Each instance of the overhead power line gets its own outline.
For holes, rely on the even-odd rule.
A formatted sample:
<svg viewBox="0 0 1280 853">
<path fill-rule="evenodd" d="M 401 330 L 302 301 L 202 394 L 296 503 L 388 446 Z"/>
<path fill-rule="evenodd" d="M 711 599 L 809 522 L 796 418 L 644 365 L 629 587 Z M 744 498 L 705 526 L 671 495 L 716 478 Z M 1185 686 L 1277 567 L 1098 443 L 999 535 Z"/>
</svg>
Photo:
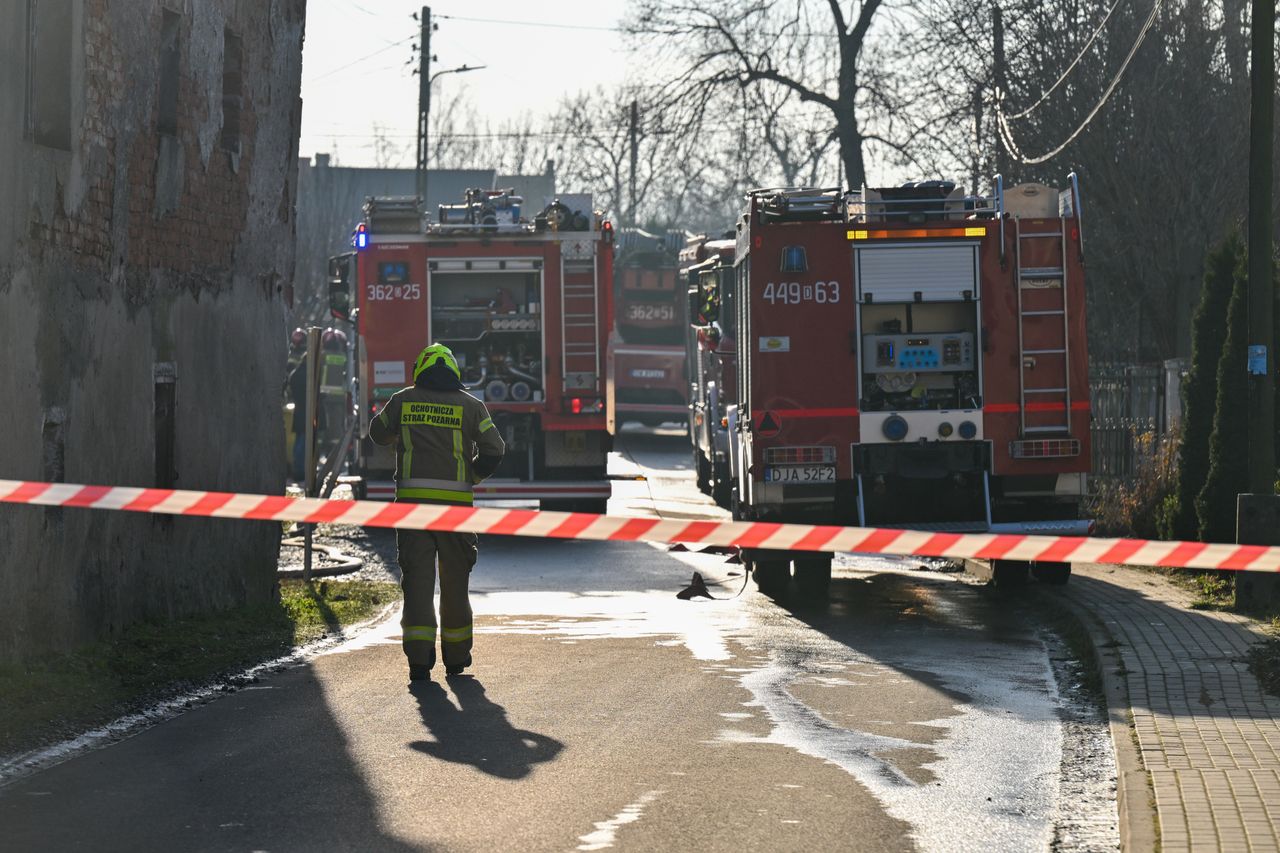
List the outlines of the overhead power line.
<svg viewBox="0 0 1280 853">
<path fill-rule="evenodd" d="M 312 83 L 325 79 L 335 75 L 356 65 L 374 58 L 382 54 L 395 47 L 401 46 L 416 37 L 411 35 L 399 41 L 391 43 L 375 51 L 329 71 L 325 72 L 318 76 L 313 78 L 308 78 L 307 82 Z"/>
<path fill-rule="evenodd" d="M 1155 21 L 1163 0 L 1156 0 L 1143 27 L 1121 66 L 1103 93 L 1099 101 L 1080 124 L 1062 143 L 1046 154 L 1036 157 L 1028 157 L 1018 148 L 1008 124 L 1009 117 L 1004 114 L 1002 104 L 1003 92 L 997 92 L 996 105 L 996 117 L 1002 141 L 1014 157 L 1024 164 L 1034 165 L 1046 162 L 1059 154 L 1079 136 L 1098 114 L 1118 85 Z"/>
<path fill-rule="evenodd" d="M 1087 41 L 1077 56 L 1050 88 L 1045 91 L 1031 106 L 1017 114 L 1006 116 L 1006 120 L 1015 120 L 1023 118 L 1035 110 L 1051 96 L 1054 91 L 1061 85 L 1085 56 L 1105 27 L 1120 4 L 1123 0 L 1115 0 L 1102 21 Z"/>
<path fill-rule="evenodd" d="M 442 14 L 434 14 L 438 18 L 477 23 L 485 23 L 559 29 L 596 31 L 605 32 L 624 32 L 623 28 L 601 26 L 566 24 L 547 22 L 512 20 L 462 16 Z"/>
</svg>

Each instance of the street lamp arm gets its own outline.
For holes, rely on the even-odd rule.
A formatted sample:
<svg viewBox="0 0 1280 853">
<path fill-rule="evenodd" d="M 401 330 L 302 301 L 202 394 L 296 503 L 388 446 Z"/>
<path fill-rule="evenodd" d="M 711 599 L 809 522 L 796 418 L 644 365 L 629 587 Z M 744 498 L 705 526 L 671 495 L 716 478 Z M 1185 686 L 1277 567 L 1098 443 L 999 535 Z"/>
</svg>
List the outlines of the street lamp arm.
<svg viewBox="0 0 1280 853">
<path fill-rule="evenodd" d="M 434 82 L 439 77 L 447 74 L 456 73 L 462 73 L 487 68 L 487 66 L 469 66 L 465 64 L 456 68 L 441 70 L 432 74 L 429 79 L 429 84 Z"/>
</svg>

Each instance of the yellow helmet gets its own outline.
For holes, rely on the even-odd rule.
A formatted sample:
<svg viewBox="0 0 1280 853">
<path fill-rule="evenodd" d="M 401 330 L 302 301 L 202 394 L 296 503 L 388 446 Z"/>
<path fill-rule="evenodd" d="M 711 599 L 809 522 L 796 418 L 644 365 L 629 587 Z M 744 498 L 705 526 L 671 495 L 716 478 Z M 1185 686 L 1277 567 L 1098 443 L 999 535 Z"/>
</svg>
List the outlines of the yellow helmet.
<svg viewBox="0 0 1280 853">
<path fill-rule="evenodd" d="M 416 361 L 412 378 L 416 382 L 420 374 L 438 361 L 443 361 L 450 370 L 460 379 L 460 371 L 452 351 L 447 347 L 441 344 L 432 344 L 421 351 Z"/>
</svg>

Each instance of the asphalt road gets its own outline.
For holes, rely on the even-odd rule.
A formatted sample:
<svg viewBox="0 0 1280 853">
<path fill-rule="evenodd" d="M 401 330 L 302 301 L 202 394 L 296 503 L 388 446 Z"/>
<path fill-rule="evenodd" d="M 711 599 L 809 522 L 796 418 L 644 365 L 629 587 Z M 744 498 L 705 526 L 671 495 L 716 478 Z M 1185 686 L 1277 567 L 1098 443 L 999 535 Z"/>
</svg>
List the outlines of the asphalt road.
<svg viewBox="0 0 1280 853">
<path fill-rule="evenodd" d="M 1024 609 L 954 577 L 887 560 L 841 557 L 829 602 L 776 602 L 742 586 L 740 569 L 722 555 L 672 552 L 662 545 L 484 539 L 472 586 L 478 636 L 472 674 L 409 687 L 394 618 L 353 641 L 108 747 L 73 758 L 0 789 L 0 847 L 6 850 L 991 850 L 1114 849 L 1106 828 L 1110 793 L 1104 727 L 1078 727 L 1079 703 L 1064 680 L 1060 650 Z M 628 432 L 620 443 L 615 472 L 648 478 L 618 481 L 611 512 L 691 517 L 718 514 L 693 488 L 681 437 Z M 680 601 L 674 596 L 697 569 L 723 600 Z"/>
</svg>

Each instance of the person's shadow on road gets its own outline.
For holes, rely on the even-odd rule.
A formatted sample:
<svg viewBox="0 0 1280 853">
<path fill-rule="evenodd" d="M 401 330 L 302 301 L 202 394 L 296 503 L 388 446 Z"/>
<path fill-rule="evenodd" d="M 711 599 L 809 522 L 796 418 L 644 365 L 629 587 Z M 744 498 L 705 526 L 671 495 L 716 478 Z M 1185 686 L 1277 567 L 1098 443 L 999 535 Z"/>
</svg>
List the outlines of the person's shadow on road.
<svg viewBox="0 0 1280 853">
<path fill-rule="evenodd" d="M 459 703 L 455 705 L 443 687 L 435 681 L 412 685 L 411 692 L 417 701 L 424 725 L 436 740 L 415 741 L 409 744 L 411 748 L 441 760 L 470 765 L 490 775 L 508 779 L 522 779 L 531 773 L 535 764 L 554 760 L 565 746 L 551 737 L 513 727 L 507 717 L 505 708 L 489 700 L 481 683 L 472 676 L 450 677 L 448 683 Z"/>
</svg>

